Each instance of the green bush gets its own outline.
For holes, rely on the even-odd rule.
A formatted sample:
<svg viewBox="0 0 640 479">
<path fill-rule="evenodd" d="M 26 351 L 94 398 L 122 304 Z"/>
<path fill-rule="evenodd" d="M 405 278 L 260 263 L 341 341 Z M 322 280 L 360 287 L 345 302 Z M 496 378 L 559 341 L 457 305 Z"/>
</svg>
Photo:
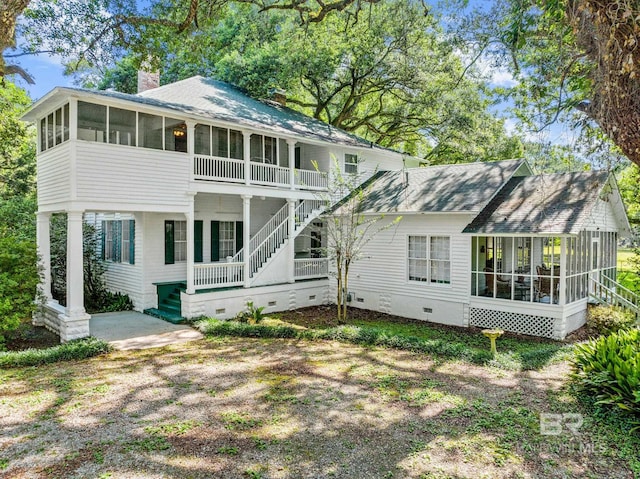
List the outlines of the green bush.
<svg viewBox="0 0 640 479">
<path fill-rule="evenodd" d="M 248 301 L 245 310 L 238 313 L 235 319 L 237 322 L 246 323 L 252 322 L 256 324 L 260 323 L 266 316 L 262 313 L 266 306 L 256 307 L 252 301 Z"/>
<path fill-rule="evenodd" d="M 75 360 L 79 360 L 95 356 L 109 352 L 112 348 L 107 342 L 91 337 L 68 342 L 54 347 L 43 349 L 31 349 L 19 351 L 0 352 L 0 368 L 34 366 L 62 361 Z"/>
<path fill-rule="evenodd" d="M 607 334 L 632 327 L 635 322 L 635 318 L 633 313 L 617 307 L 601 305 L 597 305 L 589 308 L 587 321 L 587 325 L 590 331 L 599 335 L 603 334 Z"/>
<path fill-rule="evenodd" d="M 102 291 L 99 295 L 95 295 L 91 303 L 87 304 L 87 309 L 89 313 L 117 312 L 118 311 L 128 311 L 133 310 L 133 304 L 129 296 L 123 293 L 114 293 L 107 291 Z"/>
<path fill-rule="evenodd" d="M 631 329 L 626 331 L 619 331 L 606 336 L 602 336 L 587 343 L 576 346 L 573 362 L 574 369 L 573 376 L 579 387 L 594 395 L 600 404 L 606 404 L 615 405 L 625 410 L 640 416 L 640 329 Z"/>
</svg>

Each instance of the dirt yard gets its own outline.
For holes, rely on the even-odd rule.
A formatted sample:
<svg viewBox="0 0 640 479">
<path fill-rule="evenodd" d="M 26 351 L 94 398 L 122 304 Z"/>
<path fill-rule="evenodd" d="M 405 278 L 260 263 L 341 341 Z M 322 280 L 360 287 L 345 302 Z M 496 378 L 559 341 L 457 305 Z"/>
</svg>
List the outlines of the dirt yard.
<svg viewBox="0 0 640 479">
<path fill-rule="evenodd" d="M 634 451 L 626 450 L 615 437 L 602 431 L 597 421 L 586 418 L 579 435 L 540 435 L 539 413 L 574 413 L 580 408 L 562 388 L 568 370 L 564 362 L 541 371 L 511 372 L 455 362 L 435 361 L 422 354 L 325 342 L 242 339 L 201 340 L 154 350 L 115 353 L 85 361 L 30 368 L 0 371 L 0 477 L 13 478 L 279 478 L 477 478 L 633 478 L 627 459 Z"/>
</svg>

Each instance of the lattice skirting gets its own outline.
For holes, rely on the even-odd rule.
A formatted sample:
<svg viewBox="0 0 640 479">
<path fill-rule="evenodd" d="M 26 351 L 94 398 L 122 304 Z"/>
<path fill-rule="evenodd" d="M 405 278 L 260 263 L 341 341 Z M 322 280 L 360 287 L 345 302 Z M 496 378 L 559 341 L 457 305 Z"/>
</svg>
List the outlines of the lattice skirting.
<svg viewBox="0 0 640 479">
<path fill-rule="evenodd" d="M 470 326 L 486 328 L 498 328 L 517 333 L 550 338 L 554 338 L 554 324 L 556 320 L 554 318 L 537 316 L 525 314 L 500 311 L 477 308 L 470 308 Z"/>
</svg>

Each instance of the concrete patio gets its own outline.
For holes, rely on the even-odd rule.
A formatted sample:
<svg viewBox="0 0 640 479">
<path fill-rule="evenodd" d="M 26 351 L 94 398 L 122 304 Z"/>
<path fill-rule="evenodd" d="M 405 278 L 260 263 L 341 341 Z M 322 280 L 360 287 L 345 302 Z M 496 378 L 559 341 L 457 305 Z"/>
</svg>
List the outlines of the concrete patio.
<svg viewBox="0 0 640 479">
<path fill-rule="evenodd" d="M 177 325 L 134 311 L 94 314 L 90 320 L 90 335 L 109 342 L 114 348 L 122 350 L 145 349 L 159 347 L 201 339 L 204 335 L 187 325 Z"/>
</svg>

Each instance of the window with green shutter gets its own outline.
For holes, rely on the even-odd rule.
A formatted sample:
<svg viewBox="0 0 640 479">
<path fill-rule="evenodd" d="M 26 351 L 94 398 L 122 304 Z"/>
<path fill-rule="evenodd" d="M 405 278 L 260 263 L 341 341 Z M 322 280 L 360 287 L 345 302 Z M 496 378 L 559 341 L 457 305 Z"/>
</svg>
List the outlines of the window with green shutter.
<svg viewBox="0 0 640 479">
<path fill-rule="evenodd" d="M 194 262 L 199 263 L 203 262 L 203 220 L 196 220 L 194 223 Z"/>
</svg>

